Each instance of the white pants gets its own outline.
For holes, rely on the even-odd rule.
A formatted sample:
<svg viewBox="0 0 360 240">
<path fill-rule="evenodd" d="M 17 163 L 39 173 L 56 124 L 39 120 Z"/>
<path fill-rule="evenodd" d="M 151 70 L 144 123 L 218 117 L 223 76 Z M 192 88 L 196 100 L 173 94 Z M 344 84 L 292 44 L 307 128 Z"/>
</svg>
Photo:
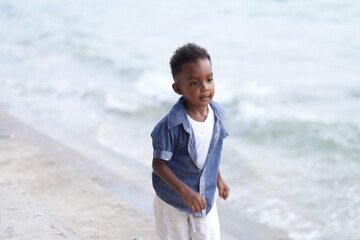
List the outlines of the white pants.
<svg viewBox="0 0 360 240">
<path fill-rule="evenodd" d="M 214 204 L 210 212 L 205 216 L 196 216 L 189 214 L 174 207 L 168 204 L 163 201 L 157 196 L 155 196 L 153 207 L 154 207 L 155 225 L 157 234 L 161 240 L 220 240 L 220 229 L 218 215 L 217 211 L 216 202 Z"/>
</svg>

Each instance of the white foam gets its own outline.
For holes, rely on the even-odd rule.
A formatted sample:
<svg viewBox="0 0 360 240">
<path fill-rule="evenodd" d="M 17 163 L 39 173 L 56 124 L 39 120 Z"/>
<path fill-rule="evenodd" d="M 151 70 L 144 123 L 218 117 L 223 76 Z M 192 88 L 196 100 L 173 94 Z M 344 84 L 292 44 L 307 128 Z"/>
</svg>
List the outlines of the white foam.
<svg viewBox="0 0 360 240">
<path fill-rule="evenodd" d="M 173 80 L 170 73 L 166 74 L 161 72 L 155 71 L 148 71 L 141 75 L 139 79 L 135 82 L 135 88 L 138 92 L 140 94 L 156 101 L 159 102 L 163 101 L 168 102 L 173 102 L 178 96 L 172 89 Z"/>
<path fill-rule="evenodd" d="M 139 102 L 135 101 L 134 99 L 130 99 L 127 95 L 127 97 L 116 95 L 110 94 L 110 93 L 106 95 L 105 104 L 105 106 L 107 109 L 121 112 L 131 113 L 135 113 L 140 107 L 140 106 Z"/>
</svg>

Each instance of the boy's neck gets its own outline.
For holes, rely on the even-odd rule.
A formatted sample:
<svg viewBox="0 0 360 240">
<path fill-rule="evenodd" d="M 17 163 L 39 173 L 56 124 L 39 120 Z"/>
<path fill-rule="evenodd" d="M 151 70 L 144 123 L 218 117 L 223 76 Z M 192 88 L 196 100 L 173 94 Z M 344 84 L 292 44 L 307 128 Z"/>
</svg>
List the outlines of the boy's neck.
<svg viewBox="0 0 360 240">
<path fill-rule="evenodd" d="M 200 122 L 204 122 L 206 119 L 208 115 L 208 105 L 201 107 L 196 108 L 192 108 L 185 102 L 184 104 L 186 112 L 193 120 Z"/>
</svg>

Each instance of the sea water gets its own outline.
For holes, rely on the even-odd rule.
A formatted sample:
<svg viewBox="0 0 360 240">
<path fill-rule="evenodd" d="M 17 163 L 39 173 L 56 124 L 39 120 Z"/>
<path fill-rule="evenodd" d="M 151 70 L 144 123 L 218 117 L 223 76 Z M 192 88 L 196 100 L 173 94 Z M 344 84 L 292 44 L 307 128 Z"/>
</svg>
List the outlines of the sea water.
<svg viewBox="0 0 360 240">
<path fill-rule="evenodd" d="M 150 134 L 153 127 L 168 111 L 178 97 L 171 89 L 172 80 L 168 63 L 170 57 L 176 48 L 187 42 L 195 42 L 208 49 L 211 55 L 216 86 L 216 100 L 227 109 L 226 126 L 230 134 L 225 143 L 221 169 L 224 178 L 232 188 L 230 199 L 224 203 L 236 213 L 244 215 L 257 222 L 283 232 L 290 240 L 360 240 L 360 97 L 360 2 L 356 0 L 231 0 L 170 1 L 160 0 L 149 1 L 85 0 L 70 1 L 40 0 L 0 0 L 0 106 L 13 112 L 27 114 L 88 138 L 150 169 L 152 154 Z"/>
</svg>

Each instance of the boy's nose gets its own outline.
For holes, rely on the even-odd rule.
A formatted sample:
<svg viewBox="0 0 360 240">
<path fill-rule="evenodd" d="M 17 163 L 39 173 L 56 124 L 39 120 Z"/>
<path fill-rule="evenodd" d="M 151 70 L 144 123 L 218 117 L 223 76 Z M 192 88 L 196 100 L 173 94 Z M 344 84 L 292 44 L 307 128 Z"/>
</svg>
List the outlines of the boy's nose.
<svg viewBox="0 0 360 240">
<path fill-rule="evenodd" d="M 202 83 L 202 87 L 201 90 L 204 91 L 208 91 L 210 89 L 209 85 L 211 85 L 206 81 Z"/>
</svg>

